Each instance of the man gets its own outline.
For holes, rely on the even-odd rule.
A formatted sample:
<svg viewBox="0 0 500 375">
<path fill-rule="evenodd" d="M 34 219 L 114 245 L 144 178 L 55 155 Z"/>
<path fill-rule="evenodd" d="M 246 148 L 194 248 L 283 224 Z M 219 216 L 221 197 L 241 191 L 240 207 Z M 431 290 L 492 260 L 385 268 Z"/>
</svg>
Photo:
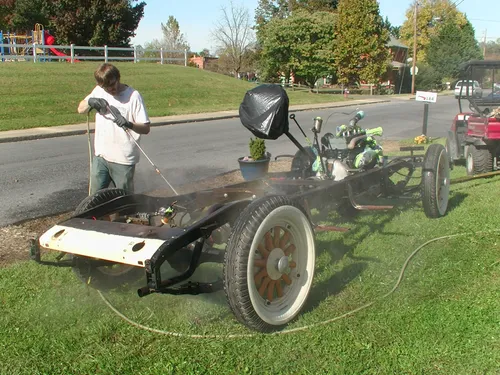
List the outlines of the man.
<svg viewBox="0 0 500 375">
<path fill-rule="evenodd" d="M 95 120 L 94 155 L 91 169 L 90 188 L 90 196 L 101 189 L 107 188 L 112 181 L 117 188 L 122 188 L 128 193 L 134 193 L 133 179 L 136 165 L 139 161 L 140 151 L 134 141 L 139 142 L 142 134 L 148 134 L 150 130 L 150 121 L 142 97 L 138 91 L 127 85 L 120 82 L 120 71 L 112 64 L 104 63 L 95 71 L 94 75 L 97 85 L 88 96 L 79 103 L 78 113 L 86 113 L 93 109 L 97 111 Z"/>
</svg>

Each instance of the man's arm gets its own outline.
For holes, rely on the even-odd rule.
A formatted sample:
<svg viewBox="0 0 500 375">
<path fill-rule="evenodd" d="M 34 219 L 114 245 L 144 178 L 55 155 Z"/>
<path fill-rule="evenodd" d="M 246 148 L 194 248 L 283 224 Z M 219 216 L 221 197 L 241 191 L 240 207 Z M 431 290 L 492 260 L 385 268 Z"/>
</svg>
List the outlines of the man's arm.
<svg viewBox="0 0 500 375">
<path fill-rule="evenodd" d="M 143 124 L 135 123 L 131 123 L 133 127 L 130 129 L 139 134 L 148 134 L 150 131 L 150 123 Z"/>
<path fill-rule="evenodd" d="M 87 100 L 85 99 L 79 103 L 78 108 L 77 110 L 79 114 L 89 113 L 87 112 L 89 112 L 91 108 L 89 105 Z"/>
<path fill-rule="evenodd" d="M 148 134 L 150 131 L 150 123 L 149 118 L 146 117 L 144 123 L 138 122 L 133 122 L 126 119 L 121 113 L 118 108 L 109 105 L 109 110 L 114 119 L 113 121 L 119 126 L 125 129 L 129 129 L 139 134 Z"/>
</svg>

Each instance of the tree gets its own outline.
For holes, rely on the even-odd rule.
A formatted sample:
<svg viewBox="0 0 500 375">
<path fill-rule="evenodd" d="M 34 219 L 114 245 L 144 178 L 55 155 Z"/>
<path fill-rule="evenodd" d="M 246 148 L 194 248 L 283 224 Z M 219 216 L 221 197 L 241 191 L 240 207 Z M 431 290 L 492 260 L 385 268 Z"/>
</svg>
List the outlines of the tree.
<svg viewBox="0 0 500 375">
<path fill-rule="evenodd" d="M 467 22 L 464 14 L 459 11 L 451 0 L 418 0 L 417 17 L 417 61 L 426 62 L 426 48 L 430 41 L 431 36 L 438 34 L 440 29 L 445 22 L 454 22 L 460 27 L 464 26 Z M 415 1 L 408 9 L 406 13 L 406 19 L 401 27 L 401 38 L 406 45 L 409 46 L 409 51 L 411 56 L 413 55 L 414 35 L 414 19 Z"/>
<path fill-rule="evenodd" d="M 0 28 L 8 28 L 10 31 L 26 33 L 26 31 L 33 30 L 35 23 L 48 24 L 48 17 L 45 0 L 19 0 L 15 1 L 11 0 L 2 0 L 0 3 L 0 16 L 2 19 L 0 23 L 3 26 Z"/>
<path fill-rule="evenodd" d="M 170 15 L 166 24 L 161 23 L 161 25 L 163 36 L 163 45 L 165 49 L 172 50 L 181 50 L 188 49 L 189 51 L 189 46 L 184 36 L 180 30 L 180 26 L 176 18 Z"/>
<path fill-rule="evenodd" d="M 204 57 L 210 57 L 211 55 L 209 49 L 205 48 L 199 53 L 199 56 Z"/>
<path fill-rule="evenodd" d="M 290 13 L 289 0 L 259 0 L 259 3 L 255 11 L 255 19 L 256 27 L 257 31 L 264 25 L 272 19 L 274 18 L 278 18 L 280 19 L 288 17 Z"/>
<path fill-rule="evenodd" d="M 138 0 L 18 0 L 0 0 L 0 14 L 2 27 L 8 28 L 12 31 L 21 31 L 32 30 L 36 23 L 41 23 L 55 35 L 57 43 L 64 44 L 92 45 L 129 46 L 131 37 L 135 36 L 134 32 L 144 14 L 145 1 L 137 4 Z"/>
<path fill-rule="evenodd" d="M 386 28 L 389 32 L 390 35 L 397 39 L 398 39 L 400 38 L 400 34 L 401 26 L 393 26 L 390 22 L 387 16 L 386 17 L 383 22 L 384 28 Z"/>
<path fill-rule="evenodd" d="M 483 41 L 480 45 L 481 50 L 485 51 L 484 58 L 487 59 L 500 59 L 500 38 L 499 38 L 495 41 L 489 41 L 485 44 Z"/>
<path fill-rule="evenodd" d="M 12 18 L 13 10 L 15 6 L 16 2 L 16 0 L 0 0 L 0 30 L 3 29 L 9 29 L 10 25 L 10 19 Z"/>
<path fill-rule="evenodd" d="M 297 9 L 301 8 L 312 12 L 319 11 L 336 11 L 338 6 L 338 0 L 295 0 L 293 4 L 293 9 Z"/>
<path fill-rule="evenodd" d="M 384 26 L 382 18 L 379 13 L 379 7 L 376 0 L 340 0 L 338 10 L 338 20 L 335 26 L 336 37 L 335 58 L 335 64 L 340 83 L 353 83 L 362 80 L 371 83 L 377 83 L 386 71 L 389 60 L 389 51 L 386 45 L 389 39 L 389 32 Z"/>
<path fill-rule="evenodd" d="M 131 36 L 132 38 L 144 13 L 145 1 L 134 5 L 138 0 L 109 0 L 105 1 L 97 0 L 45 0 L 49 11 L 50 19 L 49 28 L 51 28 L 58 43 L 97 46 L 107 45 L 114 46 L 129 46 Z"/>
<path fill-rule="evenodd" d="M 259 42 L 262 48 L 261 55 L 261 62 L 266 80 L 282 73 L 288 78 L 292 72 L 298 80 L 303 80 L 312 90 L 319 78 L 332 74 L 334 70 L 334 27 L 337 16 L 329 12 L 318 12 L 310 13 L 304 10 L 296 10 L 292 15 L 284 19 L 273 19 L 266 26 L 264 34 Z"/>
<path fill-rule="evenodd" d="M 176 64 L 184 64 L 184 50 L 190 50 L 190 47 L 180 29 L 179 23 L 174 16 L 170 15 L 166 23 L 161 25 L 163 36 L 162 40 L 154 39 L 153 41 L 145 43 L 145 48 L 147 51 L 144 57 L 154 57 L 158 58 L 160 56 L 160 52 L 155 52 L 150 50 L 157 50 L 164 49 L 164 57 L 167 61 Z M 172 59 L 180 59 L 178 60 L 170 60 Z"/>
<path fill-rule="evenodd" d="M 249 13 L 247 9 L 242 6 L 235 6 L 231 0 L 229 8 L 225 7 L 221 7 L 222 16 L 215 24 L 215 28 L 211 31 L 212 36 L 216 43 L 219 56 L 224 58 L 227 62 L 227 66 L 236 78 L 242 69 L 244 55 L 250 48 L 254 40 L 252 32 Z"/>
<path fill-rule="evenodd" d="M 482 59 L 482 54 L 475 36 L 474 30 L 469 21 L 464 26 L 460 26 L 448 20 L 440 29 L 438 34 L 432 36 L 426 50 L 427 62 L 429 66 L 433 68 L 441 79 L 446 78 L 458 78 L 459 73 L 458 68 L 460 64 L 472 59 Z"/>
</svg>

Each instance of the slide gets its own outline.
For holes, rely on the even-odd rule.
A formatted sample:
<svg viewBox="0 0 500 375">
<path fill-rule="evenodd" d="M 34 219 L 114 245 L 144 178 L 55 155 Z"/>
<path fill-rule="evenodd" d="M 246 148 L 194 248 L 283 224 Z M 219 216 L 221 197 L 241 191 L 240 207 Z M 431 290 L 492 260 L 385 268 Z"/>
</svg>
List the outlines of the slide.
<svg viewBox="0 0 500 375">
<path fill-rule="evenodd" d="M 53 45 L 55 41 L 55 39 L 48 31 L 44 30 L 44 34 L 45 44 L 48 45 Z M 51 52 L 58 56 L 60 56 L 67 57 L 66 61 L 70 61 L 70 56 L 67 55 L 54 48 L 49 48 Z M 80 60 L 74 60 L 76 62 Z"/>
</svg>

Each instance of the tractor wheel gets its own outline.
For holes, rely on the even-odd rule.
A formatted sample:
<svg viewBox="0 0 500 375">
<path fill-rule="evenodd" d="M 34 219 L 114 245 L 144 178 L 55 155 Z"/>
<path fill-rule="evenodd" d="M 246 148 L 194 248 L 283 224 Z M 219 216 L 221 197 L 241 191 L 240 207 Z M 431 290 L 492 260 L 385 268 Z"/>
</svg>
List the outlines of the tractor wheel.
<svg viewBox="0 0 500 375">
<path fill-rule="evenodd" d="M 493 171 L 493 156 L 491 152 L 488 148 L 479 148 L 472 144 L 467 147 L 466 161 L 466 165 L 467 175 L 471 176 L 483 173 L 487 173 Z"/>
<path fill-rule="evenodd" d="M 108 266 L 96 266 L 94 261 L 90 258 L 72 255 L 74 262 L 73 270 L 78 278 L 83 282 L 97 289 L 111 289 L 125 284 L 134 282 L 145 276 L 144 270 L 138 267 L 122 264 L 111 264 Z M 74 212 L 75 216 L 97 206 L 119 197 L 126 195 L 124 189 L 112 188 L 107 188 L 99 191 L 92 195 L 85 198 L 77 207 Z M 99 218 L 98 219 L 104 220 L 107 218 Z"/>
<path fill-rule="evenodd" d="M 315 260 L 315 246 L 314 233 L 310 222 L 303 209 L 289 198 L 284 196 L 268 196 L 249 204 L 236 220 L 231 233 L 226 250 L 224 268 L 224 287 L 229 306 L 238 320 L 249 328 L 262 332 L 268 332 L 281 329 L 298 315 L 306 302 L 310 291 L 314 274 Z"/>
<path fill-rule="evenodd" d="M 422 195 L 424 211 L 427 217 L 432 218 L 436 218 L 444 216 L 447 210 L 450 187 L 450 173 L 449 158 L 445 148 L 439 144 L 431 144 L 428 149 L 424 157 L 424 162 L 422 179 L 423 185 L 423 193 Z"/>
</svg>

